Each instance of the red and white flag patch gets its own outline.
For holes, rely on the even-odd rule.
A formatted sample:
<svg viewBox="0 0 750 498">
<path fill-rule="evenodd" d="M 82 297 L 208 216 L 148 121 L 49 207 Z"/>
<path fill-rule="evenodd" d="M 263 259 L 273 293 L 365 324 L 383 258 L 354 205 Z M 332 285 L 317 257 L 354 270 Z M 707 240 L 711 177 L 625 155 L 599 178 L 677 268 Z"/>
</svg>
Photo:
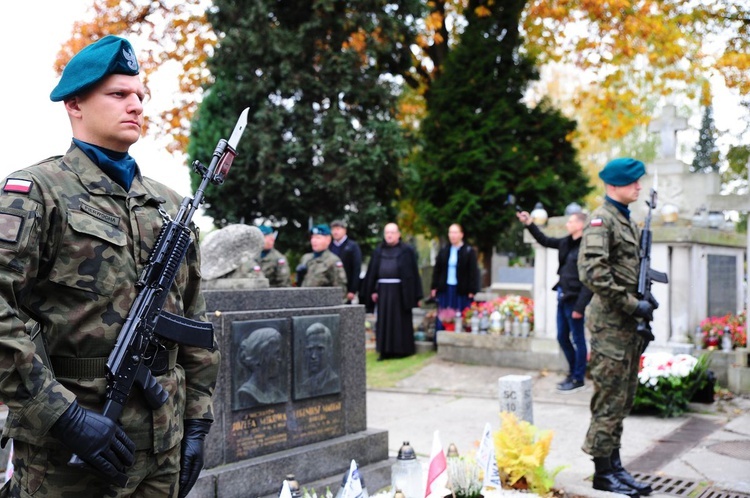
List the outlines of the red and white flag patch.
<svg viewBox="0 0 750 498">
<path fill-rule="evenodd" d="M 11 178 L 7 178 L 3 190 L 3 191 L 7 192 L 22 193 L 27 194 L 32 190 L 33 182 L 29 180 Z"/>
<path fill-rule="evenodd" d="M 595 218 L 591 220 L 590 225 L 590 226 L 594 227 L 598 227 L 603 225 L 603 220 L 600 218 Z"/>
</svg>

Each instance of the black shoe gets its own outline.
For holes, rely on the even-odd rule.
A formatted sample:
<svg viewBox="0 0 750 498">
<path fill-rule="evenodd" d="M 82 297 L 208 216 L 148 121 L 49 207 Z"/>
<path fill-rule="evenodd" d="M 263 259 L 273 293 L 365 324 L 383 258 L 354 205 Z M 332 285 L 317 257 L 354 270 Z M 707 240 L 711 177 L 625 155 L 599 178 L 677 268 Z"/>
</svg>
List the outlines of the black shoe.
<svg viewBox="0 0 750 498">
<path fill-rule="evenodd" d="M 577 380 L 571 380 L 561 384 L 557 389 L 562 394 L 570 394 L 581 390 L 585 388 L 584 382 Z"/>
<path fill-rule="evenodd" d="M 573 379 L 572 375 L 568 374 L 563 381 L 560 382 L 556 385 L 558 389 L 565 384 L 573 380 Z"/>
<path fill-rule="evenodd" d="M 610 458 L 606 457 L 594 457 L 595 472 L 593 478 L 593 488 L 599 490 L 622 494 L 626 495 L 632 498 L 636 498 L 640 496 L 639 492 L 633 488 L 622 482 L 618 479 L 611 465 Z"/>
<path fill-rule="evenodd" d="M 623 466 L 620 457 L 619 448 L 616 448 L 612 453 L 610 457 L 610 463 L 615 475 L 618 479 L 618 480 L 636 490 L 640 495 L 647 496 L 652 493 L 653 490 L 650 484 L 637 481 Z"/>
</svg>

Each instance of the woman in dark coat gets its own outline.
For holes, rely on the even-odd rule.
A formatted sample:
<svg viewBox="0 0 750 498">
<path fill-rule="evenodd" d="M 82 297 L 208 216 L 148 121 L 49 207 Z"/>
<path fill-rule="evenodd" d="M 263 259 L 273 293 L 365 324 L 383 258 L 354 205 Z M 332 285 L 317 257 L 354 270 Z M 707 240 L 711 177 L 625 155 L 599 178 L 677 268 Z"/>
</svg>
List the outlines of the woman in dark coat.
<svg viewBox="0 0 750 498">
<path fill-rule="evenodd" d="M 449 228 L 448 233 L 449 244 L 441 248 L 436 258 L 431 285 L 431 296 L 438 300 L 438 311 L 450 308 L 461 312 L 472 303 L 480 287 L 478 265 L 476 251 L 470 246 L 464 243 L 464 234 L 461 225 L 453 223 Z M 442 323 L 438 320 L 436 324 L 436 330 L 443 330 Z"/>
<path fill-rule="evenodd" d="M 421 280 L 418 269 L 417 256 L 414 248 L 400 241 L 400 232 L 396 223 L 388 223 L 384 229 L 384 241 L 373 252 L 362 286 L 360 301 L 365 304 L 367 311 L 376 313 L 376 348 L 379 354 L 378 360 L 410 356 L 415 353 L 415 349 L 412 308 L 420 306 L 423 295 Z"/>
</svg>

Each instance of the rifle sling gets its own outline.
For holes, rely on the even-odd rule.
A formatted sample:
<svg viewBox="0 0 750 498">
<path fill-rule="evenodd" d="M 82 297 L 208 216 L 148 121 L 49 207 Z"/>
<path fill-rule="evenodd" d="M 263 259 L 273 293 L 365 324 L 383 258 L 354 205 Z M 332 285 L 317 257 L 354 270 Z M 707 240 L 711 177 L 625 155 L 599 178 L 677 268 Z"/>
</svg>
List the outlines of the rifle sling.
<svg viewBox="0 0 750 498">
<path fill-rule="evenodd" d="M 84 358 L 73 358 L 53 356 L 50 358 L 53 371 L 57 378 L 85 379 L 105 378 L 107 371 L 106 364 L 108 357 Z M 166 360 L 167 369 L 152 373 L 159 375 L 172 370 L 175 366 L 177 361 L 178 347 L 170 350 L 163 350 L 157 353 L 154 364 L 157 364 Z"/>
</svg>

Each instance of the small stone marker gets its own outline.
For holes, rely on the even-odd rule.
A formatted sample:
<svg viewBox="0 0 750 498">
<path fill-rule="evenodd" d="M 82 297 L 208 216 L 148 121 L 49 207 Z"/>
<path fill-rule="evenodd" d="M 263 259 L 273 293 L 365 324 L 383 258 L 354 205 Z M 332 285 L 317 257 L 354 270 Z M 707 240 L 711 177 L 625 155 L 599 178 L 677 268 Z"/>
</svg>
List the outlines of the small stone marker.
<svg viewBox="0 0 750 498">
<path fill-rule="evenodd" d="M 498 382 L 499 388 L 500 410 L 501 411 L 514 413 L 519 420 L 524 420 L 533 425 L 532 380 L 530 376 L 524 375 L 507 375 L 499 378 Z"/>
</svg>

